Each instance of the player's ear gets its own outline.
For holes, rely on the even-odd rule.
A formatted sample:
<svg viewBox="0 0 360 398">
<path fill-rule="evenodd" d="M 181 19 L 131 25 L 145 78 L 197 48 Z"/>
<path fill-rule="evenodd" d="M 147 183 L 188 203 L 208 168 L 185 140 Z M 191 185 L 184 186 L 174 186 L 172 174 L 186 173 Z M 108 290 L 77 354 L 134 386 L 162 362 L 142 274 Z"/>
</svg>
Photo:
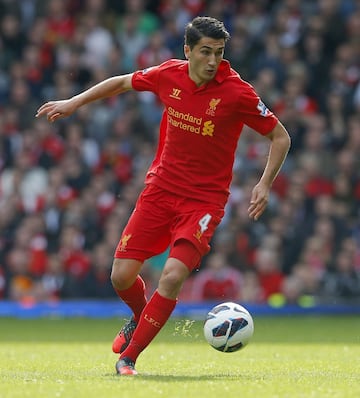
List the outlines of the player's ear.
<svg viewBox="0 0 360 398">
<path fill-rule="evenodd" d="M 186 59 L 189 59 L 189 55 L 191 50 L 190 49 L 189 45 L 186 45 L 185 43 L 184 48 L 184 54 Z"/>
</svg>

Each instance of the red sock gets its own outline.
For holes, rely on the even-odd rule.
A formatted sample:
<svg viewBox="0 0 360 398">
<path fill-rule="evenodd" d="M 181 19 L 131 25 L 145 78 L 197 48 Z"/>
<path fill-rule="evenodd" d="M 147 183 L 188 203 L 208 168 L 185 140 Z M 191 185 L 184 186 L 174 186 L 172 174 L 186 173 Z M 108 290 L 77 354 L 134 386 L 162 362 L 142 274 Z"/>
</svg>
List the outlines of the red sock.
<svg viewBox="0 0 360 398">
<path fill-rule="evenodd" d="M 133 312 L 135 321 L 138 322 L 142 311 L 146 305 L 147 301 L 145 294 L 145 284 L 142 278 L 138 275 L 134 283 L 130 288 L 123 290 L 119 290 L 115 288 L 115 291 L 120 298 L 128 305 Z"/>
<path fill-rule="evenodd" d="M 135 362 L 139 354 L 145 349 L 166 323 L 176 305 L 177 300 L 169 299 L 162 296 L 156 291 L 155 291 L 142 313 L 137 327 L 133 335 L 129 345 L 121 355 L 121 358 L 127 357 Z"/>
</svg>

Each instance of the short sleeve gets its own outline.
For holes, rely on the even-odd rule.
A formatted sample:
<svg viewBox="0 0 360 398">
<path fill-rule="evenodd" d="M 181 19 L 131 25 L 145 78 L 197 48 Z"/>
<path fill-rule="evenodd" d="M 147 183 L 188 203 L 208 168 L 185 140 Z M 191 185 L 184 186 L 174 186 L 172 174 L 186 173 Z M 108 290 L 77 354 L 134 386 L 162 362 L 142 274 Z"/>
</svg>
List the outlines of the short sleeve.
<svg viewBox="0 0 360 398">
<path fill-rule="evenodd" d="M 143 70 L 136 71 L 132 77 L 132 85 L 135 91 L 150 91 L 156 93 L 158 85 L 160 68 L 159 66 L 153 66 L 155 67 L 150 67 Z"/>
<path fill-rule="evenodd" d="M 241 118 L 244 124 L 261 134 L 265 135 L 269 133 L 274 129 L 278 122 L 278 118 L 274 114 L 272 111 L 270 111 L 257 94 L 254 89 L 250 84 L 246 84 L 242 86 L 241 94 L 240 92 L 239 97 L 238 109 L 241 114 Z"/>
</svg>

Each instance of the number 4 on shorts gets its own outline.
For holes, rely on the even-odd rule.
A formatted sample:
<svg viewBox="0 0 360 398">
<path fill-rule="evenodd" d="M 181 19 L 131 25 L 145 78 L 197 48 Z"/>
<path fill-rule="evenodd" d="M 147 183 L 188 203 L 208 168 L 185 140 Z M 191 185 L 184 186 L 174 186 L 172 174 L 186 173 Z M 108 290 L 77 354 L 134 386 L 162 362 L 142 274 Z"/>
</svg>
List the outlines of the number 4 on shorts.
<svg viewBox="0 0 360 398">
<path fill-rule="evenodd" d="M 206 213 L 199 221 L 199 225 L 202 233 L 208 229 L 208 225 L 212 217 L 209 213 Z"/>
</svg>

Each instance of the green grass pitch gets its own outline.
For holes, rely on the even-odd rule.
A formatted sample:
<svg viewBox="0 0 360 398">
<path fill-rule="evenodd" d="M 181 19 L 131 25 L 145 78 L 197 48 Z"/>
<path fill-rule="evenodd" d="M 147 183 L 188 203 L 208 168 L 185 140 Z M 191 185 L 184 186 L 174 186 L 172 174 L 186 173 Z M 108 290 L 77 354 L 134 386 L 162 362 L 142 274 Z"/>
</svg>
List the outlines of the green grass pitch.
<svg viewBox="0 0 360 398">
<path fill-rule="evenodd" d="M 37 319 L 25 320 L 9 318 L 0 318 L 0 398 L 55 398 L 59 397 L 70 398 L 132 398 L 183 397 L 285 398 L 345 398 L 360 397 L 360 318 L 355 316 L 312 316 L 306 317 L 254 317 L 255 333 L 249 345 L 236 353 L 220 353 L 209 346 L 204 340 L 202 332 L 202 322 L 173 318 L 137 360 L 137 369 L 140 374 L 135 377 L 120 377 L 115 374 L 114 365 L 118 357 L 111 352 L 111 342 L 124 320 L 108 319 Z"/>
</svg>

